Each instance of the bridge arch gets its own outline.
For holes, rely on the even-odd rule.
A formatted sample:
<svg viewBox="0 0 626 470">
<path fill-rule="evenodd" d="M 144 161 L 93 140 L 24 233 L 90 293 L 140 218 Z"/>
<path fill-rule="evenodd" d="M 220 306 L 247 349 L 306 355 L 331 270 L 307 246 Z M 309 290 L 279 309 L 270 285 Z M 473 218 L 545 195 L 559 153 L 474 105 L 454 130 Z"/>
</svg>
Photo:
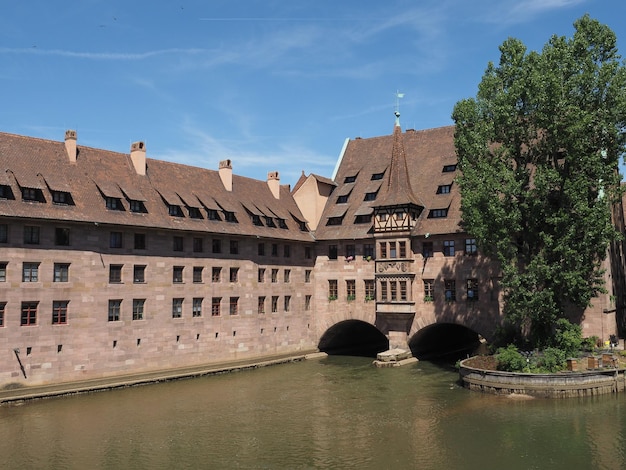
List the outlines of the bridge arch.
<svg viewBox="0 0 626 470">
<path fill-rule="evenodd" d="M 331 326 L 324 332 L 319 341 L 318 349 L 329 354 L 344 355 L 355 355 L 375 357 L 377 353 L 389 349 L 389 340 L 378 328 L 367 322 L 355 319 L 347 319 L 339 322 Z"/>
<path fill-rule="evenodd" d="M 455 323 L 433 323 L 422 328 L 415 332 L 408 342 L 410 348 L 414 356 L 420 359 L 426 359 L 440 357 L 446 355 L 460 355 L 473 352 L 477 350 L 484 345 L 484 340 L 481 335 L 466 326 Z"/>
</svg>

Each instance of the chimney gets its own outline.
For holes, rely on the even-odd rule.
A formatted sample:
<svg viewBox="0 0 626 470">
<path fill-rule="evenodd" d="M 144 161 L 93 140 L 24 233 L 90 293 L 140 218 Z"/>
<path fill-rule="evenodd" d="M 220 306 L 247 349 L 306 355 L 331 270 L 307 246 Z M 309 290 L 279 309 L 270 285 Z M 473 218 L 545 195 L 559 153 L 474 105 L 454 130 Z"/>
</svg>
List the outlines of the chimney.
<svg viewBox="0 0 626 470">
<path fill-rule="evenodd" d="M 273 195 L 276 199 L 280 199 L 280 180 L 278 171 L 268 172 L 267 183 Z"/>
<path fill-rule="evenodd" d="M 75 163 L 77 159 L 77 132 L 74 130 L 67 130 L 65 133 L 65 148 L 71 163 Z"/>
<path fill-rule="evenodd" d="M 146 156 L 145 143 L 140 141 L 131 144 L 130 157 L 136 172 L 139 175 L 146 175 Z"/>
<path fill-rule="evenodd" d="M 220 161 L 219 166 L 219 175 L 224 186 L 227 191 L 232 191 L 232 168 L 231 159 Z"/>
</svg>

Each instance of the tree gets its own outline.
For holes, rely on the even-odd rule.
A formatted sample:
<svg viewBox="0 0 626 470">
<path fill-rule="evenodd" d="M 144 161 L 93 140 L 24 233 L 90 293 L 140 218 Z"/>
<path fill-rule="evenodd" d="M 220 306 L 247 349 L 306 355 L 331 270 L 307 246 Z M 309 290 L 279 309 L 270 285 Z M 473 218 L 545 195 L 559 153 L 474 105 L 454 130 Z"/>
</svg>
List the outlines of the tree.
<svg viewBox="0 0 626 470">
<path fill-rule="evenodd" d="M 541 52 L 528 52 L 521 41 L 509 38 L 500 47 L 501 56 L 499 66 L 489 63 L 475 98 L 461 100 L 454 107 L 455 140 L 461 173 L 458 179 L 462 198 L 462 218 L 467 231 L 475 237 L 482 251 L 501 263 L 505 318 L 529 339 L 533 347 L 547 345 L 557 319 L 565 317 L 567 308 L 574 305 L 581 313 L 604 288 L 601 266 L 609 243 L 618 236 L 611 221 L 610 206 L 621 198 L 618 165 L 626 146 L 626 70 L 617 51 L 615 33 L 587 15 L 574 22 L 575 32 L 572 38 L 552 36 Z"/>
</svg>

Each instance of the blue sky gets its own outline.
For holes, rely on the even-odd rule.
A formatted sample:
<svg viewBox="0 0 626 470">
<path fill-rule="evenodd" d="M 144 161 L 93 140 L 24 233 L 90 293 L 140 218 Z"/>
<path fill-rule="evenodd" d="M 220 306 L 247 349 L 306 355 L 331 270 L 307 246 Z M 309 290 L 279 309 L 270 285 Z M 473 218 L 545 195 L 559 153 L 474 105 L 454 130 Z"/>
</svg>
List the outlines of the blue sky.
<svg viewBox="0 0 626 470">
<path fill-rule="evenodd" d="M 65 129 L 77 129 L 79 144 L 128 153 L 132 141 L 145 140 L 149 157 L 216 169 L 220 160 L 231 158 L 235 174 L 265 179 L 268 171 L 279 170 L 282 183 L 294 184 L 303 170 L 330 177 L 345 139 L 391 134 L 396 90 L 405 94 L 400 101 L 402 127 L 420 129 L 450 125 L 453 105 L 460 99 L 474 96 L 488 61 L 499 61 L 498 46 L 508 37 L 520 38 L 531 50 L 540 50 L 552 35 L 572 36 L 574 20 L 587 13 L 616 31 L 620 52 L 626 56 L 626 4 L 623 0 L 327 0 L 194 0 L 162 1 L 104 0 L 56 1 L 22 0 L 0 8 L 0 131 L 63 141 Z"/>
</svg>

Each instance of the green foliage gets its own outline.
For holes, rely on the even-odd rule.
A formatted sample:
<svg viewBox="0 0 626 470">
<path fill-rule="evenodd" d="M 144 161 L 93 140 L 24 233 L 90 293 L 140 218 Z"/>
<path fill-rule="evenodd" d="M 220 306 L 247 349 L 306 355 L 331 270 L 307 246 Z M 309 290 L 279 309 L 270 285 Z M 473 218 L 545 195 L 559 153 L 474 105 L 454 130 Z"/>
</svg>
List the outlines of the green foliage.
<svg viewBox="0 0 626 470">
<path fill-rule="evenodd" d="M 549 347 L 544 350 L 537 364 L 537 371 L 554 373 L 564 369 L 566 366 L 566 360 L 568 356 L 563 349 L 553 347 Z"/>
<path fill-rule="evenodd" d="M 590 337 L 584 338 L 581 345 L 581 349 L 586 352 L 594 352 L 597 347 L 599 340 L 600 339 L 596 336 L 592 336 Z"/>
<path fill-rule="evenodd" d="M 562 318 L 556 321 L 555 330 L 552 342 L 553 347 L 562 350 L 566 357 L 576 356 L 582 348 L 583 341 L 582 332 L 580 325 L 573 324 L 567 320 Z"/>
<path fill-rule="evenodd" d="M 527 366 L 527 360 L 519 351 L 515 345 L 511 344 L 504 348 L 497 349 L 496 357 L 498 364 L 497 366 L 498 370 L 513 372 L 522 372 Z"/>
<path fill-rule="evenodd" d="M 463 222 L 467 231 L 475 237 L 482 251 L 500 262 L 503 276 L 500 284 L 504 291 L 504 314 L 527 337 L 532 347 L 549 344 L 556 320 L 564 316 L 565 304 L 584 309 L 596 295 L 604 291 L 601 266 L 609 243 L 619 237 L 610 220 L 610 205 L 621 197 L 620 176 L 616 170 L 626 148 L 626 70 L 617 52 L 615 34 L 606 26 L 585 15 L 574 23 L 575 32 L 572 38 L 552 36 L 541 52 L 528 52 L 521 41 L 509 38 L 500 46 L 501 56 L 499 65 L 489 64 L 481 81 L 476 98 L 462 100 L 456 104 L 452 115 L 456 126 L 455 140 L 461 173 L 458 180 L 462 197 Z"/>
</svg>

